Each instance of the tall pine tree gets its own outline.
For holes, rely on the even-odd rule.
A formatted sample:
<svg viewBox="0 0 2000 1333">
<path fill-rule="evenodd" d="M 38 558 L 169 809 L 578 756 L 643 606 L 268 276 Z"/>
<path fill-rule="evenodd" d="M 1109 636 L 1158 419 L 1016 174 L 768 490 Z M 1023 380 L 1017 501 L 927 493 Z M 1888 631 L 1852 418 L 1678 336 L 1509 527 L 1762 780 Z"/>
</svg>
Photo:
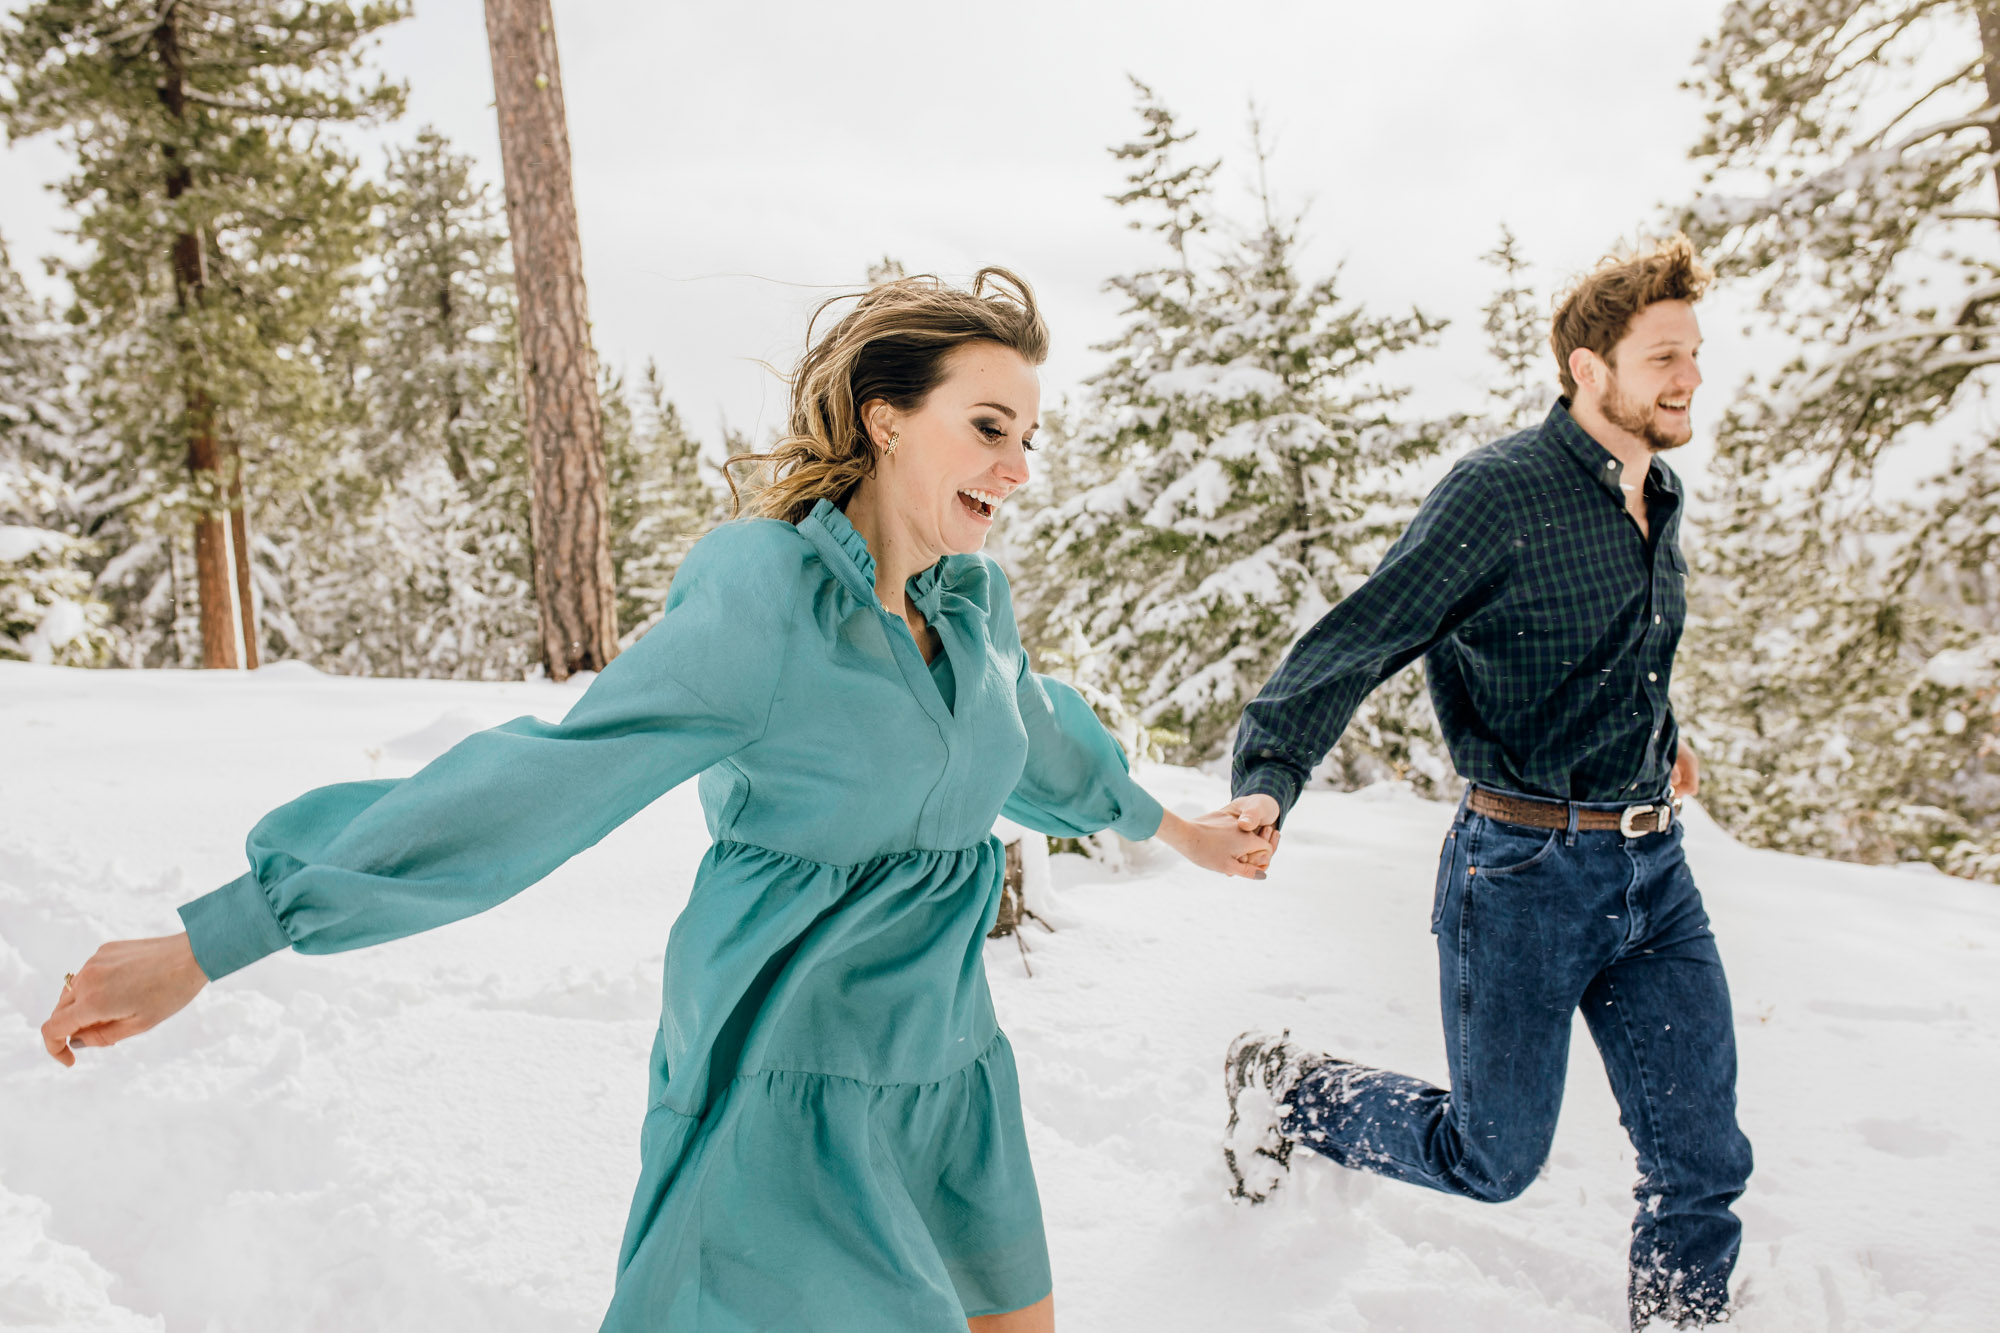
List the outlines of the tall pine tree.
<svg viewBox="0 0 2000 1333">
<path fill-rule="evenodd" d="M 1411 505 L 1405 468 L 1442 445 L 1442 429 L 1403 417 L 1401 392 L 1376 378 L 1382 360 L 1431 339 L 1442 324 L 1420 313 L 1379 317 L 1340 297 L 1336 275 L 1310 281 L 1298 271 L 1299 219 L 1281 213 L 1263 180 L 1264 150 L 1256 141 L 1259 214 L 1250 227 L 1218 239 L 1207 220 L 1209 170 L 1191 171 L 1181 159 L 1188 136 L 1142 84 L 1143 140 L 1114 153 L 1131 164 L 1128 192 L 1115 197 L 1168 243 L 1162 266 L 1112 283 L 1127 299 L 1127 329 L 1107 350 L 1112 363 L 1091 381 L 1068 447 L 1098 483 L 1037 515 L 1028 531 L 1044 554 L 1025 621 L 1041 649 L 1097 662 L 1096 689 L 1123 699 L 1171 758 L 1193 760 L 1217 755 L 1241 711 L 1301 632 L 1367 574 Z M 1393 775 L 1442 780 L 1445 770 L 1419 689 L 1406 682 L 1374 699 L 1335 760 L 1346 782 Z"/>
<path fill-rule="evenodd" d="M 490 190 L 441 135 L 428 128 L 390 157 L 378 213 L 377 278 L 353 318 L 337 451 L 307 456 L 310 469 L 272 488 L 262 551 L 276 575 L 267 596 L 269 633 L 278 649 L 328 670 L 357 674 L 519 679 L 535 660 L 536 612 L 529 545 L 528 468 L 521 421 L 506 232 Z"/>
<path fill-rule="evenodd" d="M 354 161 L 323 133 L 328 126 L 378 120 L 400 109 L 400 88 L 361 78 L 361 53 L 370 35 L 407 13 L 404 4 L 266 0 L 39 0 L 0 23 L 0 120 L 13 138 L 50 133 L 75 155 L 78 169 L 60 185 L 86 257 L 68 269 L 76 319 L 92 341 L 98 412 L 124 443 L 120 487 L 134 532 L 120 575 L 131 592 L 116 603 L 152 661 L 185 661 L 190 654 L 174 633 L 178 608 L 198 602 L 200 663 L 235 666 L 239 640 L 255 660 L 244 473 L 275 453 L 311 444 L 328 403 L 320 372 L 324 326 L 350 284 L 366 243 L 368 195 L 357 183 Z M 181 584 L 180 548 L 192 540 L 192 591 Z"/>
<path fill-rule="evenodd" d="M 1529 277 L 1530 268 L 1511 229 L 1503 224 L 1496 248 L 1481 258 L 1500 272 L 1501 284 L 1482 310 L 1488 351 L 1500 370 L 1497 381 L 1489 388 L 1489 419 L 1502 433 L 1512 433 L 1536 425 L 1547 415 L 1556 398 L 1549 340 L 1549 319 L 1543 312 Z"/>
</svg>

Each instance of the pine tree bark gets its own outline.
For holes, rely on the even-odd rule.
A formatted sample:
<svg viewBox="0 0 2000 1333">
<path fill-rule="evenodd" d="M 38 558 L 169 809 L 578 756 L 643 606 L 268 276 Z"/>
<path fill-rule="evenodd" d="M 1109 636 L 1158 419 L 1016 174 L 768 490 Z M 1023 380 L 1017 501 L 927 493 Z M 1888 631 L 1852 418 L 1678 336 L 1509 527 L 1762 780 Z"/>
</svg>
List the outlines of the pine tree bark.
<svg viewBox="0 0 2000 1333">
<path fill-rule="evenodd" d="M 1982 48 L 1984 82 L 1988 93 L 1987 110 L 2000 105 L 2000 0 L 1980 0 L 1976 7 Z M 1988 125 L 1989 142 L 1996 154 L 2000 154 L 2000 124 Z M 2000 164 L 1996 164 L 1995 171 L 1996 189 L 2000 189 Z"/>
<path fill-rule="evenodd" d="M 549 0 L 485 0 L 519 314 L 523 404 L 533 479 L 531 530 L 544 662 L 550 676 L 559 681 L 580 670 L 601 670 L 617 653 L 616 603 L 609 543 L 609 503 L 593 349 L 591 345 L 563 98 Z"/>
<path fill-rule="evenodd" d="M 229 478 L 229 519 L 236 584 L 236 603 L 240 625 L 244 669 L 255 670 L 260 665 L 252 596 L 252 583 L 241 453 L 231 441 L 228 448 Z"/>
<path fill-rule="evenodd" d="M 220 433 L 217 406 L 202 379 L 200 355 L 191 338 L 182 340 L 182 368 L 187 459 L 198 505 L 195 522 L 196 586 L 204 668 L 235 669 L 238 665 L 236 615 L 240 606 L 242 639 L 254 668 L 256 632 L 248 591 L 247 551 L 239 461 Z M 180 43 L 178 7 L 163 4 L 152 38 L 162 71 L 157 93 L 170 116 L 179 123 L 186 117 L 185 70 Z M 206 285 L 205 252 L 201 233 L 191 228 L 176 232 L 170 254 L 178 310 L 183 318 L 192 318 L 201 306 Z M 167 200 L 179 200 L 192 185 L 192 174 L 175 143 L 164 146 Z M 240 578 L 232 587 L 230 542 L 234 541 Z"/>
</svg>

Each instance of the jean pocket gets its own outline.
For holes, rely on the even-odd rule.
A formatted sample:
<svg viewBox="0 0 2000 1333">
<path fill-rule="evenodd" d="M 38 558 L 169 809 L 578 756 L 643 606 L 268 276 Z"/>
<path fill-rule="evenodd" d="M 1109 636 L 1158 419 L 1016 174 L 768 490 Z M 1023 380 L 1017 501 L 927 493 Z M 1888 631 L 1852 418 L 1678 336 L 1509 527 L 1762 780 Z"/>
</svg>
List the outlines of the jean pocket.
<svg viewBox="0 0 2000 1333">
<path fill-rule="evenodd" d="M 1453 883 L 1458 877 L 1458 854 L 1464 830 L 1455 826 L 1448 834 L 1442 846 L 1435 884 L 1433 910 L 1430 928 L 1434 935 L 1439 931 L 1446 909 L 1447 900 Z"/>
<path fill-rule="evenodd" d="M 1491 877 L 1518 874 L 1534 868 L 1553 853 L 1564 833 L 1562 829 L 1542 829 L 1489 820 L 1480 831 L 1473 856 L 1478 874 Z"/>
</svg>

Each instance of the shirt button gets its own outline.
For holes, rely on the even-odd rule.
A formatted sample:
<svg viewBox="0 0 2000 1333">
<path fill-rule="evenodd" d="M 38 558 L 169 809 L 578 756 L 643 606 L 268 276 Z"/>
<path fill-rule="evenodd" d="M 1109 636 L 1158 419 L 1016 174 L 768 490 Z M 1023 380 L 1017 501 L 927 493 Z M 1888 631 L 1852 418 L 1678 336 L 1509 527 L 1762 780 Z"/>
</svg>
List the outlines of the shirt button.
<svg viewBox="0 0 2000 1333">
<path fill-rule="evenodd" d="M 1619 465 L 1615 459 L 1613 460 L 1607 460 L 1605 465 L 1607 469 L 1614 469 Z"/>
<path fill-rule="evenodd" d="M 1654 623 L 1658 624 L 1662 622 L 1662 616 L 1656 613 L 1653 618 Z"/>
<path fill-rule="evenodd" d="M 1657 682 L 1658 677 L 1656 672 L 1649 672 L 1647 677 L 1650 682 Z"/>
</svg>

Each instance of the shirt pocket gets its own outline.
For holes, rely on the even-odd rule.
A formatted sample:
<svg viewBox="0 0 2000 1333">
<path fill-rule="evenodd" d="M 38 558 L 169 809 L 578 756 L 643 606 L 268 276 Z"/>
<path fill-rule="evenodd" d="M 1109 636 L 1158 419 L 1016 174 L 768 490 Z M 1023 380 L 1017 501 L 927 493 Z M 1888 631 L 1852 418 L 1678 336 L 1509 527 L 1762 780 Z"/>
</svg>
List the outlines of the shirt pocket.
<svg viewBox="0 0 2000 1333">
<path fill-rule="evenodd" d="M 1665 568 L 1655 581 L 1655 611 L 1670 636 L 1677 637 L 1686 615 L 1689 566 L 1683 553 L 1675 542 L 1665 549 Z"/>
</svg>

